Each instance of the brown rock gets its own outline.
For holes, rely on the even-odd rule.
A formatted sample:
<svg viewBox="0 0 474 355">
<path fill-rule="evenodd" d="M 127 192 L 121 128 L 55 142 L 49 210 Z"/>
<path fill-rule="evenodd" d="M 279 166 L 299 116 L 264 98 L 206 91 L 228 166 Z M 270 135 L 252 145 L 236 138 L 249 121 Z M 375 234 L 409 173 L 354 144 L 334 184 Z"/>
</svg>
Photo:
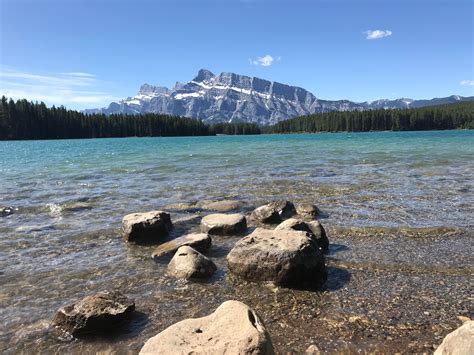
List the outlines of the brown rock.
<svg viewBox="0 0 474 355">
<path fill-rule="evenodd" d="M 274 230 L 279 230 L 290 229 L 304 231 L 309 233 L 312 239 L 314 239 L 323 252 L 329 252 L 329 241 L 327 236 L 325 230 L 319 221 L 313 221 L 307 222 L 300 219 L 291 218 L 286 220 L 277 226 Z"/>
<path fill-rule="evenodd" d="M 218 235 L 231 235 L 241 233 L 247 229 L 247 224 L 245 216 L 241 214 L 211 214 L 202 218 L 201 223 L 201 230 L 206 233 Z"/>
<path fill-rule="evenodd" d="M 122 221 L 122 231 L 124 239 L 129 242 L 148 243 L 159 242 L 163 237 L 167 236 L 172 227 L 170 216 L 168 213 L 161 211 L 151 211 L 144 213 L 134 213 L 125 216 Z"/>
<path fill-rule="evenodd" d="M 302 203 L 296 205 L 296 213 L 302 217 L 305 218 L 315 219 L 320 213 L 319 209 L 313 204 L 309 203 Z"/>
<path fill-rule="evenodd" d="M 84 298 L 76 303 L 63 307 L 57 311 L 52 320 L 52 326 L 56 327 L 74 336 L 78 336 L 90 333 L 100 333 L 108 331 L 122 325 L 124 321 L 128 320 L 134 312 L 135 308 L 134 302 L 118 292 L 111 292 L 105 291 Z"/>
<path fill-rule="evenodd" d="M 474 354 L 474 321 L 471 320 L 466 322 L 460 327 L 454 331 L 448 334 L 444 339 L 442 343 L 436 350 L 434 354 L 437 355 L 470 355 Z"/>
<path fill-rule="evenodd" d="M 241 202 L 234 200 L 220 200 L 222 201 L 218 201 L 205 204 L 202 207 L 203 209 L 221 212 L 227 212 L 237 210 L 241 208 L 242 206 Z"/>
<path fill-rule="evenodd" d="M 206 278 L 211 276 L 217 269 L 217 268 L 213 261 L 201 254 L 190 246 L 182 246 L 177 251 L 168 266 L 168 274 L 180 279 L 201 278 Z"/>
<path fill-rule="evenodd" d="M 177 238 L 167 242 L 160 245 L 153 251 L 152 256 L 154 258 L 158 258 L 164 255 L 173 253 L 177 250 L 182 246 L 190 246 L 200 252 L 206 252 L 210 248 L 212 241 L 210 236 L 206 233 L 191 233 Z"/>
<path fill-rule="evenodd" d="M 271 230 L 257 228 L 254 232 L 238 241 L 227 257 L 228 268 L 231 272 L 246 279 L 254 281 L 272 281 L 278 285 L 293 287 L 305 286 L 309 284 L 313 286 L 322 284 L 326 279 L 326 272 L 324 256 L 315 242 L 306 232 L 289 229 Z"/>
<path fill-rule="evenodd" d="M 202 318 L 186 319 L 175 324 L 148 340 L 140 351 L 140 355 L 151 354 L 256 354 L 274 354 L 270 337 L 258 315 L 249 307 L 239 301 L 226 301 L 211 314 Z"/>
</svg>

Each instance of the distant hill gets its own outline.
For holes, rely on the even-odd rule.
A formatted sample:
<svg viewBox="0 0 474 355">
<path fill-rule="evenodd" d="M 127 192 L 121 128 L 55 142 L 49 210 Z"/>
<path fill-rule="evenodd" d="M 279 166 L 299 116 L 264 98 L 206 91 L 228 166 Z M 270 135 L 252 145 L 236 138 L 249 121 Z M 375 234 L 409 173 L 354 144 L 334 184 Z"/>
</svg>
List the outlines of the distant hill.
<svg viewBox="0 0 474 355">
<path fill-rule="evenodd" d="M 196 76 L 186 84 L 178 83 L 171 89 L 164 87 L 146 84 L 142 85 L 137 95 L 125 99 L 118 102 L 113 102 L 106 108 L 85 110 L 84 113 L 103 113 L 108 115 L 116 113 L 134 114 L 145 113 L 156 113 L 187 117 L 198 118 L 207 123 L 226 122 L 239 122 L 256 123 L 260 125 L 271 125 L 286 119 L 309 114 L 334 111 L 359 111 L 377 109 L 416 108 L 470 100 L 474 100 L 474 97 L 463 97 L 455 95 L 443 98 L 436 98 L 429 100 L 417 100 L 402 98 L 394 100 L 379 100 L 371 102 L 356 103 L 346 100 L 332 101 L 318 99 L 310 92 L 302 88 L 233 73 L 226 72 L 216 75 L 205 69 L 201 69 Z"/>
</svg>

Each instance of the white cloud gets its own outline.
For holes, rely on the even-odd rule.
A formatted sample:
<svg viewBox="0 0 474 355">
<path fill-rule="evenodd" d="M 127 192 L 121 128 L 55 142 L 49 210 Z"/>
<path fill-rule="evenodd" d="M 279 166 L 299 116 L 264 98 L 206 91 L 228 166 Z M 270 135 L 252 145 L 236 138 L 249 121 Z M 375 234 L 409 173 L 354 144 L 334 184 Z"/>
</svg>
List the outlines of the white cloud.
<svg viewBox="0 0 474 355">
<path fill-rule="evenodd" d="M 105 91 L 98 89 L 103 84 L 93 74 L 78 72 L 73 72 L 53 74 L 41 74 L 15 70 L 10 68 L 6 69 L 0 68 L 0 95 L 15 99 L 25 99 L 33 101 L 43 101 L 50 105 L 62 105 L 74 108 L 85 108 L 96 107 L 100 105 L 105 105 L 117 99 Z"/>
<path fill-rule="evenodd" d="M 474 86 L 474 80 L 462 80 L 460 83 L 460 85 L 469 86 Z"/>
<path fill-rule="evenodd" d="M 368 30 L 364 32 L 366 35 L 366 39 L 371 40 L 375 39 L 379 39 L 390 36 L 392 35 L 392 31 L 388 30 Z"/>
<path fill-rule="evenodd" d="M 272 57 L 272 56 L 268 54 L 262 57 L 258 57 L 258 58 L 254 60 L 250 59 L 251 64 L 256 65 L 267 67 L 272 65 L 274 61 L 278 61 L 282 59 L 281 58 L 279 55 L 277 58 Z"/>
</svg>

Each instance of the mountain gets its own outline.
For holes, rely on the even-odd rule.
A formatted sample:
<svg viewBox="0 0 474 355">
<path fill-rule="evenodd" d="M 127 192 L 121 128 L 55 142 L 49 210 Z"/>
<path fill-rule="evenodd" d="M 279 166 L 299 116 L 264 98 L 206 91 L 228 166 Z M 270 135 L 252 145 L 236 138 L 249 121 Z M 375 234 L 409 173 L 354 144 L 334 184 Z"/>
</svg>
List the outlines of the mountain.
<svg viewBox="0 0 474 355">
<path fill-rule="evenodd" d="M 173 89 L 146 84 L 142 85 L 137 95 L 117 102 L 113 102 L 106 108 L 85 110 L 84 113 L 102 113 L 106 114 L 121 113 L 133 114 L 144 113 L 163 113 L 172 115 L 199 118 L 208 123 L 227 122 L 249 122 L 268 125 L 293 117 L 322 112 L 401 108 L 413 108 L 469 100 L 474 100 L 474 97 L 467 97 L 453 96 L 428 100 L 399 99 L 393 100 L 379 100 L 371 102 L 356 103 L 347 100 L 333 101 L 318 99 L 310 92 L 302 88 L 242 75 L 226 72 L 216 75 L 205 69 L 201 69 L 195 78 L 185 84 L 177 82 Z"/>
</svg>

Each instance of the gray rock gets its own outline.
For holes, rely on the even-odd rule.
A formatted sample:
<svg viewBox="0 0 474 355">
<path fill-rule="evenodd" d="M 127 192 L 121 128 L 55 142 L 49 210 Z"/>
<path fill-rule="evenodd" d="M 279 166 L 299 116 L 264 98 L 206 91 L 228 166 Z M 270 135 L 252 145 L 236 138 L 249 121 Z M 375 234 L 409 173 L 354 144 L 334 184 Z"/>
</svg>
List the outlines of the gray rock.
<svg viewBox="0 0 474 355">
<path fill-rule="evenodd" d="M 474 321 L 470 320 L 454 331 L 448 334 L 444 339 L 441 345 L 435 351 L 434 355 L 470 355 L 474 354 Z"/>
<path fill-rule="evenodd" d="M 310 236 L 317 244 L 323 252 L 329 252 L 329 241 L 324 228 L 319 221 L 311 221 L 307 222 L 300 219 L 291 218 L 286 220 L 277 226 L 274 230 L 281 230 L 290 229 L 308 232 Z"/>
<path fill-rule="evenodd" d="M 146 243 L 154 243 L 158 242 L 167 236 L 172 227 L 171 219 L 168 213 L 161 211 L 149 211 L 151 212 L 129 214 L 124 217 L 122 221 L 122 233 L 125 240 L 129 242 Z"/>
<path fill-rule="evenodd" d="M 326 279 L 326 272 L 324 256 L 315 242 L 306 232 L 289 229 L 271 230 L 257 228 L 254 232 L 238 241 L 228 255 L 227 260 L 229 269 L 232 273 L 252 281 L 272 281 L 276 284 L 289 287 L 314 286 L 321 285 Z"/>
<path fill-rule="evenodd" d="M 191 247 L 187 246 L 181 246 L 176 252 L 168 266 L 168 274 L 180 279 L 201 278 L 206 278 L 211 276 L 217 269 L 217 268 L 213 261 L 203 255 Z"/>
<path fill-rule="evenodd" d="M 247 224 L 245 216 L 237 213 L 238 214 L 211 214 L 206 216 L 202 218 L 201 223 L 201 230 L 206 233 L 217 235 L 230 235 L 237 234 L 243 232 L 247 229 Z"/>
<path fill-rule="evenodd" d="M 202 207 L 203 209 L 221 212 L 227 212 L 237 210 L 241 208 L 242 206 L 241 202 L 233 200 L 220 200 L 222 201 L 218 201 L 204 204 Z"/>
<path fill-rule="evenodd" d="M 317 355 L 321 354 L 321 352 L 319 348 L 317 346 L 313 344 L 314 345 L 310 345 L 305 351 L 305 354 Z"/>
<path fill-rule="evenodd" d="M 113 329 L 121 325 L 132 316 L 135 309 L 134 302 L 118 292 L 111 292 L 105 291 L 84 298 L 76 303 L 66 306 L 58 310 L 54 316 L 51 322 L 53 326 L 74 336 L 80 336 L 89 333 L 102 333 Z"/>
<path fill-rule="evenodd" d="M 189 246 L 201 252 L 206 252 L 210 248 L 212 241 L 211 237 L 206 233 L 191 233 L 177 238 L 167 242 L 160 245 L 153 251 L 152 256 L 154 258 L 158 258 L 164 255 L 173 253 L 177 250 L 182 246 Z"/>
<path fill-rule="evenodd" d="M 261 355 L 274 353 L 270 337 L 262 321 L 256 313 L 246 305 L 237 301 L 227 301 L 222 304 L 210 315 L 200 318 L 186 319 L 175 324 L 148 340 L 140 351 L 140 355 L 157 354 L 248 354 Z"/>
<path fill-rule="evenodd" d="M 319 209 L 313 204 L 309 203 L 302 203 L 296 205 L 296 210 L 297 214 L 304 218 L 315 219 L 320 213 Z"/>
</svg>

